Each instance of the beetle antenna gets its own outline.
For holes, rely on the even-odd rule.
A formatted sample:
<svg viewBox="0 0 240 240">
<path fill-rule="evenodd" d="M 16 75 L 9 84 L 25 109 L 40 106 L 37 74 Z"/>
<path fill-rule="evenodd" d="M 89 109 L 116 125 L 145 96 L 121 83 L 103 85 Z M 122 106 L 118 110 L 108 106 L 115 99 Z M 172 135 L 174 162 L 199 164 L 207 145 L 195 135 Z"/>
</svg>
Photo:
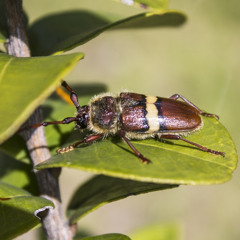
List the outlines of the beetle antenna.
<svg viewBox="0 0 240 240">
<path fill-rule="evenodd" d="M 77 109 L 78 111 L 80 108 L 80 106 L 78 102 L 78 97 L 74 90 L 65 82 L 67 81 L 63 81 L 62 84 L 62 86 L 66 88 L 70 93 L 70 98 L 73 103 Z"/>
</svg>

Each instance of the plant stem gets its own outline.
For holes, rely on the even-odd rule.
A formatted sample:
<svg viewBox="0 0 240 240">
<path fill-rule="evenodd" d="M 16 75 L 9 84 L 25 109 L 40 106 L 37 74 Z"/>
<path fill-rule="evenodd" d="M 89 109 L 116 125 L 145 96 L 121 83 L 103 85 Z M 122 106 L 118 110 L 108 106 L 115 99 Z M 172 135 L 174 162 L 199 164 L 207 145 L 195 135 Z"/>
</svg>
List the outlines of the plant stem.
<svg viewBox="0 0 240 240">
<path fill-rule="evenodd" d="M 47 170 L 35 171 L 35 172 L 41 196 L 50 200 L 54 203 L 55 207 L 54 209 L 48 208 L 43 212 L 41 214 L 42 225 L 49 240 L 68 240 L 72 239 L 72 234 L 62 208 L 59 185 L 58 178 L 60 173 L 60 169 L 45 169 Z M 9 39 L 7 45 L 7 50 L 9 54 L 18 57 L 30 57 L 30 51 L 26 31 L 22 6 L 22 0 L 4 0 L 8 27 Z M 27 131 L 25 131 L 22 135 L 26 143 L 33 165 L 33 167 L 51 157 L 47 146 L 43 128 L 44 127 L 39 127 L 39 128 Z M 41 109 L 39 107 L 25 123 L 27 126 L 42 122 L 42 116 Z"/>
</svg>

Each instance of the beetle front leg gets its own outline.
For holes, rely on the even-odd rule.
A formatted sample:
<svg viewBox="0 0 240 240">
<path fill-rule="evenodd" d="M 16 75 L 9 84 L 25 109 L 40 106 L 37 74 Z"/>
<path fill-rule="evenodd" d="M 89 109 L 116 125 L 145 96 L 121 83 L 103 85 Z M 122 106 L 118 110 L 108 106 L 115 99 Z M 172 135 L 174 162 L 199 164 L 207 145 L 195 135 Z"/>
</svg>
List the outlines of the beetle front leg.
<svg viewBox="0 0 240 240">
<path fill-rule="evenodd" d="M 119 130 L 119 134 L 128 145 L 133 151 L 136 155 L 144 164 L 148 164 L 152 162 L 151 161 L 143 156 L 131 143 L 127 138 L 126 139 L 125 132 L 123 130 Z"/>
<path fill-rule="evenodd" d="M 71 151 L 79 145 L 81 144 L 88 143 L 92 142 L 104 136 L 102 135 L 104 134 L 95 134 L 97 135 L 93 135 L 86 137 L 86 138 L 71 145 L 67 147 L 63 147 L 63 148 L 57 150 L 56 153 L 60 153 L 61 154 Z"/>
<path fill-rule="evenodd" d="M 188 104 L 194 108 L 202 115 L 208 117 L 213 117 L 217 119 L 218 120 L 219 120 L 219 116 L 215 114 L 212 114 L 204 112 L 191 102 L 181 95 L 177 94 L 175 94 L 171 96 L 170 99 L 172 99 L 176 100 L 180 98 L 181 99 Z"/>
<path fill-rule="evenodd" d="M 164 134 L 159 137 L 161 138 L 168 139 L 177 140 L 181 140 L 195 146 L 200 149 L 206 152 L 208 152 L 216 155 L 220 155 L 224 157 L 226 153 L 210 149 L 198 144 L 181 137 L 182 136 L 171 134 Z"/>
<path fill-rule="evenodd" d="M 51 125 L 66 124 L 67 124 L 78 121 L 78 118 L 74 117 L 68 117 L 66 118 L 61 121 L 56 121 L 44 122 L 37 124 L 36 124 L 22 128 L 18 130 L 18 133 L 23 131 L 35 128 L 41 127 L 41 126 L 45 127 Z"/>
</svg>

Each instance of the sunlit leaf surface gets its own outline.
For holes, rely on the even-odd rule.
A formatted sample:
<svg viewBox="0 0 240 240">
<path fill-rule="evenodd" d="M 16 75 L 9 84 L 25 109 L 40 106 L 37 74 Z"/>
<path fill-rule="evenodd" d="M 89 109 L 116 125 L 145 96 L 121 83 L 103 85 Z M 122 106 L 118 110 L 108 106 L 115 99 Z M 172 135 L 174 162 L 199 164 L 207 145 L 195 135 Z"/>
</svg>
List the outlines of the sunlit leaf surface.
<svg viewBox="0 0 240 240">
<path fill-rule="evenodd" d="M 0 132 L 0 143 L 1 143 L 8 138 L 24 123 L 34 110 L 36 108 L 60 85 L 60 80 L 66 76 L 77 62 L 79 60 L 83 58 L 83 54 L 79 53 L 52 57 L 24 58 L 16 58 L 8 55 L 0 54 L 0 87 L 1 91 L 0 98 L 0 113 L 1 117 Z"/>
</svg>

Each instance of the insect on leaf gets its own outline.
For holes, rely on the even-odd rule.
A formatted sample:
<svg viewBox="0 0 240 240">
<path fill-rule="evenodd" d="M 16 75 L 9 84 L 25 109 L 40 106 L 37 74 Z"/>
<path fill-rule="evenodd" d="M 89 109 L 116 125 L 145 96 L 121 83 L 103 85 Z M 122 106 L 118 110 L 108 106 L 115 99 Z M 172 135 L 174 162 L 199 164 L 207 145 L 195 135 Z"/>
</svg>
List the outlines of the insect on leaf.
<svg viewBox="0 0 240 240">
<path fill-rule="evenodd" d="M 225 128 L 220 122 L 213 118 L 204 117 L 204 127 L 199 131 L 185 138 L 189 140 L 208 147 L 208 148 L 225 152 L 226 156 L 224 157 L 201 151 L 197 148 L 182 141 L 167 141 L 165 142 L 153 139 L 141 140 L 131 140 L 132 144 L 145 156 L 151 160 L 153 164 L 143 165 L 126 144 L 118 137 L 108 138 L 89 145 L 87 144 L 76 149 L 74 151 L 55 156 L 36 167 L 38 169 L 57 167 L 66 167 L 73 168 L 100 174 L 104 174 L 109 176 L 148 182 L 178 184 L 189 184 L 193 185 L 200 184 L 213 184 L 225 182 L 231 178 L 233 170 L 236 168 L 237 160 L 236 150 L 233 142 L 229 134 Z M 74 142 L 84 138 L 86 132 L 81 134 L 77 130 L 71 142 Z"/>
</svg>

